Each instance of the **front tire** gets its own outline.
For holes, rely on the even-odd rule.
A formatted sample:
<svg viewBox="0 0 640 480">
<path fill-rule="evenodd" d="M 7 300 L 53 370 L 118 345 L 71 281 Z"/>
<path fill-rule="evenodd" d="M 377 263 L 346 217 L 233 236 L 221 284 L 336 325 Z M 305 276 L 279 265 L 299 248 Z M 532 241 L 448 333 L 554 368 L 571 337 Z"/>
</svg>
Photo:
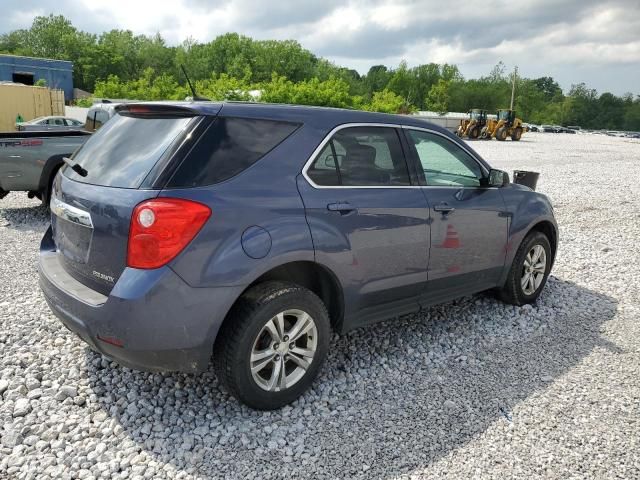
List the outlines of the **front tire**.
<svg viewBox="0 0 640 480">
<path fill-rule="evenodd" d="M 478 138 L 480 134 L 480 130 L 478 126 L 473 126 L 469 131 L 468 135 L 470 139 L 478 139 Z"/>
<path fill-rule="evenodd" d="M 217 338 L 214 350 L 214 361 L 218 377 L 233 396 L 250 407 L 262 410 L 271 410 L 279 408 L 295 400 L 306 391 L 317 375 L 327 354 L 330 336 L 330 322 L 325 305 L 314 293 L 300 286 L 284 282 L 267 282 L 254 287 L 243 294 L 231 311 Z"/>
<path fill-rule="evenodd" d="M 527 235 L 517 251 L 505 284 L 498 292 L 500 299 L 507 303 L 519 306 L 534 303 L 538 298 L 546 283 L 551 269 L 552 257 L 551 245 L 546 235 L 536 230 Z"/>
<path fill-rule="evenodd" d="M 506 127 L 502 127 L 498 129 L 496 133 L 496 139 L 500 141 L 505 141 L 508 135 L 507 129 Z"/>
<path fill-rule="evenodd" d="M 512 141 L 519 141 L 521 138 L 522 137 L 523 129 L 519 127 L 517 127 L 513 132 L 511 137 L 512 139 Z"/>
</svg>

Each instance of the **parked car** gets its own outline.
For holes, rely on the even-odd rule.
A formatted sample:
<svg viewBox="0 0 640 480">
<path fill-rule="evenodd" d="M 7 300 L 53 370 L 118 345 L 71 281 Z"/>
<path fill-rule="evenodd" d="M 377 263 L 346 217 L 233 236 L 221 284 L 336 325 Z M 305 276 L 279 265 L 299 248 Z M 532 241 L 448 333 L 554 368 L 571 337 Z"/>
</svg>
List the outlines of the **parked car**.
<svg viewBox="0 0 640 480">
<path fill-rule="evenodd" d="M 504 301 L 519 306 L 537 301 L 556 257 L 558 232 L 549 198 L 522 185 L 510 183 L 507 173 L 494 169 L 468 145 L 448 131 L 415 117 L 336 109 L 261 104 L 196 102 L 190 103 L 120 105 L 114 117 L 85 143 L 55 179 L 51 204 L 51 224 L 42 241 L 39 259 L 40 283 L 48 304 L 61 321 L 95 350 L 125 366 L 142 370 L 196 372 L 206 371 L 213 354 L 219 380 L 241 401 L 257 409 L 279 408 L 302 395 L 316 377 L 330 348 L 330 331 L 343 332 L 463 296 L 493 288 Z"/>
<path fill-rule="evenodd" d="M 73 118 L 58 116 L 44 116 L 26 122 L 16 123 L 16 130 L 21 131 L 55 131 L 80 130 L 84 128 L 84 124 L 78 120 Z"/>
<path fill-rule="evenodd" d="M 40 132 L 29 131 L 0 133 L 0 199 L 4 198 L 10 191 L 27 191 L 30 198 L 37 197 L 47 204 L 50 194 L 52 182 L 57 172 L 64 162 L 63 158 L 69 156 L 84 143 L 90 134 L 81 130 L 51 130 Z"/>
</svg>

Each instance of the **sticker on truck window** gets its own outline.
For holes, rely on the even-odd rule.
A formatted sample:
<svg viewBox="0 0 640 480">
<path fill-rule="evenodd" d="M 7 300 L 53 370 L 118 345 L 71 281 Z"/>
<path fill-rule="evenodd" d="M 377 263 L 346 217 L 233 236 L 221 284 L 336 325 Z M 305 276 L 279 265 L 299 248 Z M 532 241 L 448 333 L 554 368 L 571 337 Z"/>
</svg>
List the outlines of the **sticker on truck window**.
<svg viewBox="0 0 640 480">
<path fill-rule="evenodd" d="M 43 140 L 39 139 L 30 139 L 26 140 L 2 141 L 0 141 L 0 145 L 3 147 L 27 147 L 40 146 L 43 144 Z"/>
</svg>

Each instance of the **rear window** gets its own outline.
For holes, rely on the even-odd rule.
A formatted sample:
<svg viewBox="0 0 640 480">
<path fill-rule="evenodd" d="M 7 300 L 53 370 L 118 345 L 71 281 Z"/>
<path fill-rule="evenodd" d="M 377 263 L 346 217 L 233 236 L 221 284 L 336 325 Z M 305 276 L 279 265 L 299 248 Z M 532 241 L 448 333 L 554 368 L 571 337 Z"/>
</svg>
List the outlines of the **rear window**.
<svg viewBox="0 0 640 480">
<path fill-rule="evenodd" d="M 91 136 L 72 159 L 87 171 L 87 176 L 82 177 L 70 168 L 65 168 L 64 175 L 75 181 L 104 186 L 126 188 L 138 188 L 149 172 L 176 139 L 186 131 L 193 117 L 179 117 L 145 118 L 117 115 Z"/>
<path fill-rule="evenodd" d="M 228 117 L 219 117 L 204 133 L 169 182 L 168 187 L 177 188 L 203 186 L 219 183 L 232 177 L 245 170 L 282 142 L 297 129 L 298 125 L 292 123 L 268 120 Z"/>
</svg>

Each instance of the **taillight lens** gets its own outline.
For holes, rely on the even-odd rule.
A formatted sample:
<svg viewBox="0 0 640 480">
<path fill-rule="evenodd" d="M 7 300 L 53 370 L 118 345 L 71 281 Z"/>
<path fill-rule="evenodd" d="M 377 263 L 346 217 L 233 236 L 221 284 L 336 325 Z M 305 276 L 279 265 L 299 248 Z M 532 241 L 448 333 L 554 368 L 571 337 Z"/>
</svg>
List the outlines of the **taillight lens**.
<svg viewBox="0 0 640 480">
<path fill-rule="evenodd" d="M 161 267 L 173 259 L 188 245 L 211 215 L 210 208 L 200 203 L 188 200 L 171 198 L 159 198 L 145 201 L 137 205 L 133 211 L 131 221 L 128 244 L 127 263 L 129 267 L 144 269 L 151 269 Z"/>
</svg>

